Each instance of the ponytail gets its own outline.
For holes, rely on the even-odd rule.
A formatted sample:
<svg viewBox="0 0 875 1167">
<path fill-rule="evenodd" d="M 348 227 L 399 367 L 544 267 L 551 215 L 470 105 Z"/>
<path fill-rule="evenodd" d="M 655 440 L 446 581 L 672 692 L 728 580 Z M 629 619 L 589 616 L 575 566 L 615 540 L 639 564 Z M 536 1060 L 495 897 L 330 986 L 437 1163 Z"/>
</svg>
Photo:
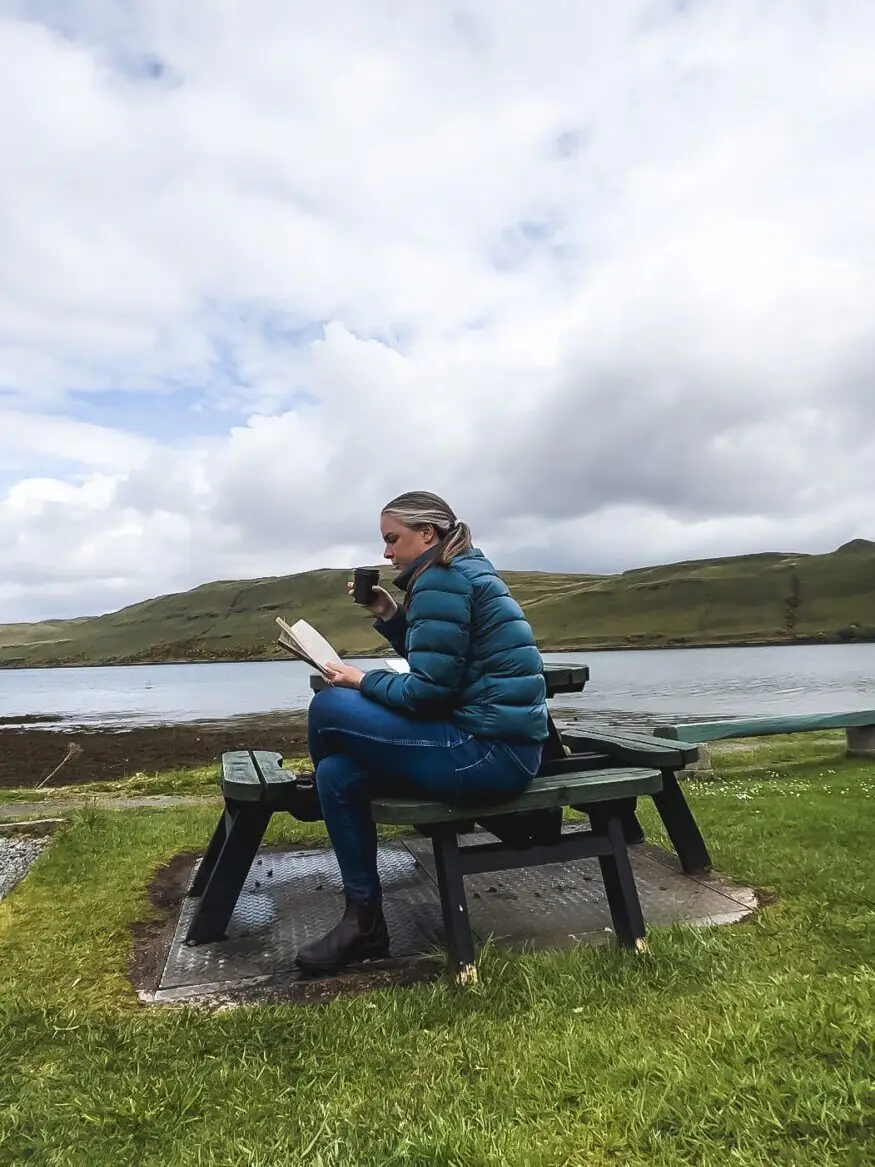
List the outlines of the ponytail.
<svg viewBox="0 0 875 1167">
<path fill-rule="evenodd" d="M 457 520 L 446 534 L 442 536 L 440 547 L 437 557 L 437 562 L 447 565 L 458 555 L 472 548 L 472 539 L 470 530 L 467 524 Z"/>
</svg>

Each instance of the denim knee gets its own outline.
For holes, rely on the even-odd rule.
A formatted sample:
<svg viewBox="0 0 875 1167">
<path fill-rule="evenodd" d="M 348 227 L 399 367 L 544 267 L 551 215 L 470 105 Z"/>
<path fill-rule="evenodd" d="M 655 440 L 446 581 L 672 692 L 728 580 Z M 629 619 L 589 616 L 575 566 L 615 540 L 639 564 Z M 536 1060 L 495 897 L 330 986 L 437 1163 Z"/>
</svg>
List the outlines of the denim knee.
<svg viewBox="0 0 875 1167">
<path fill-rule="evenodd" d="M 344 709 L 348 707 L 356 697 L 361 697 L 354 690 L 340 687 L 328 686 L 315 694 L 310 702 L 308 710 L 308 721 L 316 723 L 336 722 L 338 716 L 342 717 Z"/>
<path fill-rule="evenodd" d="M 307 715 L 307 728 L 309 751 L 314 762 L 319 764 L 323 750 L 320 735 L 325 726 L 335 726 L 344 722 L 344 707 L 348 708 L 349 697 L 354 691 L 328 687 L 315 694 L 310 703 Z"/>
<path fill-rule="evenodd" d="M 328 803 L 355 801 L 363 793 L 365 784 L 362 768 L 353 758 L 340 754 L 333 754 L 327 756 L 320 761 L 316 769 L 316 782 L 318 794 L 323 807 Z"/>
</svg>

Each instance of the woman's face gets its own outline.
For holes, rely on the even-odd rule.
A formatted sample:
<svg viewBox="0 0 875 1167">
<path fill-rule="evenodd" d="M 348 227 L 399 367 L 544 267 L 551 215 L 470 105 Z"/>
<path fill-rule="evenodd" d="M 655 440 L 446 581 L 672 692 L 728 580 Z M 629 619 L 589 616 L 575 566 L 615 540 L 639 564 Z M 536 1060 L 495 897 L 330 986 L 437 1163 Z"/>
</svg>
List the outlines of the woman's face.
<svg viewBox="0 0 875 1167">
<path fill-rule="evenodd" d="M 416 529 L 408 527 L 392 516 L 383 514 L 381 518 L 381 532 L 385 545 L 384 556 L 397 571 L 407 567 L 438 541 L 437 533 L 431 525 L 421 529 Z"/>
</svg>

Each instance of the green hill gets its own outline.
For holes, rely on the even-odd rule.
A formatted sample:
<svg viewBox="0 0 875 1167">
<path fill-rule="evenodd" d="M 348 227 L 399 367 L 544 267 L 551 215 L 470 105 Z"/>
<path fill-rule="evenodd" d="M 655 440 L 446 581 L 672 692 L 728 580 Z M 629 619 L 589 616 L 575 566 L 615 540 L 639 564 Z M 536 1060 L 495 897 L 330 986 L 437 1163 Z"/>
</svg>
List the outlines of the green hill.
<svg viewBox="0 0 875 1167">
<path fill-rule="evenodd" d="M 525 610 L 544 650 L 875 640 L 875 543 L 860 539 L 824 555 L 769 553 L 685 562 L 633 570 L 612 576 L 519 572 L 502 573 Z M 347 570 L 319 570 L 291 576 L 205 584 L 188 592 L 159 597 L 98 617 L 0 626 L 0 667 L 208 660 L 268 659 L 284 655 L 275 644 L 274 616 L 309 619 L 346 655 L 372 655 L 385 649 L 366 616 L 346 596 Z"/>
</svg>

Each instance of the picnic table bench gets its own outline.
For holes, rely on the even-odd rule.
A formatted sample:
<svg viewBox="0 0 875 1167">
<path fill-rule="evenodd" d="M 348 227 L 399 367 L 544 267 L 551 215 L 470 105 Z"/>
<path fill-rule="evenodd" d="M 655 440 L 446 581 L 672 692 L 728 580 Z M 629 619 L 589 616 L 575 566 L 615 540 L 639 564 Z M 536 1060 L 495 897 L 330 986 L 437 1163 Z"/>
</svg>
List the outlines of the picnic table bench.
<svg viewBox="0 0 875 1167">
<path fill-rule="evenodd" d="M 383 798 L 372 801 L 372 817 L 379 824 L 413 827 L 431 838 L 451 972 L 457 983 L 468 983 L 477 976 L 463 879 L 465 875 L 588 858 L 598 858 L 615 934 L 622 947 L 642 948 L 646 930 L 626 845 L 643 837 L 634 814 L 637 797 L 652 796 L 686 871 L 710 868 L 710 858 L 674 774 L 698 752 L 693 747 L 640 734 L 584 728 L 561 735 L 550 716 L 550 733 L 539 773 L 519 798 L 496 805 L 451 804 L 414 798 Z M 298 781 L 277 752 L 250 750 L 225 753 L 222 760 L 223 812 L 187 895 L 200 899 L 188 925 L 187 945 L 221 940 L 273 813 L 291 810 Z M 544 666 L 549 697 L 583 690 L 589 676 L 587 667 Z M 590 830 L 562 829 L 565 806 L 587 813 Z M 461 843 L 459 838 L 477 823 L 496 837 L 496 842 Z M 321 678 L 312 678 L 311 688 L 322 688 Z"/>
</svg>

